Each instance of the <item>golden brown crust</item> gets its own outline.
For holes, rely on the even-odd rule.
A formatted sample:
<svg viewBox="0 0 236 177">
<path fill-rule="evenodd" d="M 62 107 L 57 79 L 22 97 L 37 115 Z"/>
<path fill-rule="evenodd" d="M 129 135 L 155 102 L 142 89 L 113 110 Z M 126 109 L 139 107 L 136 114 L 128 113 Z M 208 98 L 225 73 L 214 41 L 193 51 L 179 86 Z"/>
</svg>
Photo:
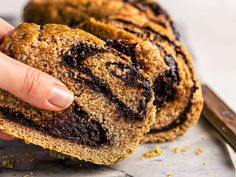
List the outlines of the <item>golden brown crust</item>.
<svg viewBox="0 0 236 177">
<path fill-rule="evenodd" d="M 74 29 L 61 25 L 46 25 L 43 27 L 33 24 L 23 23 L 10 33 L 4 40 L 0 47 L 0 50 L 6 54 L 20 61 L 50 74 L 64 83 L 75 95 L 75 100 L 72 106 L 65 111 L 57 112 L 52 112 L 41 110 L 27 104 L 4 91 L 0 91 L 0 129 L 9 134 L 25 140 L 25 141 L 84 160 L 99 164 L 110 164 L 115 163 L 128 156 L 137 146 L 154 121 L 155 111 L 153 104 L 153 93 L 151 87 L 151 82 L 146 74 L 134 67 L 129 58 L 113 49 L 106 46 L 105 42 L 79 29 Z M 86 55 L 79 55 L 85 51 L 79 50 L 86 50 Z"/>
<path fill-rule="evenodd" d="M 142 25 L 147 22 L 152 22 L 161 26 L 172 33 L 177 39 L 180 36 L 176 29 L 175 25 L 170 15 L 154 0 L 113 0 L 109 1 L 105 0 L 48 0 L 32 0 L 26 7 L 24 13 L 24 20 L 27 22 L 33 22 L 42 25 L 49 23 L 56 23 L 63 24 L 71 26 L 75 26 L 90 17 L 93 17 L 99 20 L 105 19 L 110 20 L 116 18 L 126 19 L 139 24 Z M 102 12 L 97 13 L 97 9 L 102 9 Z"/>
<path fill-rule="evenodd" d="M 134 21 L 139 21 L 140 23 L 144 23 L 148 20 L 144 14 L 137 9 L 131 5 L 118 0 L 106 1 L 108 0 L 96 0 L 98 1 L 90 0 L 33 0 L 25 7 L 24 16 L 24 20 L 27 22 L 32 22 L 43 25 L 49 23 L 55 23 L 64 24 L 70 26 L 76 26 L 81 22 L 92 16 L 98 19 L 102 19 L 106 18 L 107 19 L 118 17 L 127 17 L 132 16 Z M 98 9 L 102 9 L 102 13 L 97 13 Z"/>
</svg>

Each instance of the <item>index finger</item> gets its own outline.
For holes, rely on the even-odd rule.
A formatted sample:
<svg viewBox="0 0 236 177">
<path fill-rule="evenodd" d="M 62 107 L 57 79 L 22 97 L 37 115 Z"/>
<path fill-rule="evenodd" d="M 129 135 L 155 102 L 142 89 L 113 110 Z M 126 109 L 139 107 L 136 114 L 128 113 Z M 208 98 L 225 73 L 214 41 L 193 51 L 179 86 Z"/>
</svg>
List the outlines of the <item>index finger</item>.
<svg viewBox="0 0 236 177">
<path fill-rule="evenodd" d="M 14 29 L 14 27 L 2 19 L 0 17 L 0 42 L 4 37 L 4 36 Z"/>
</svg>

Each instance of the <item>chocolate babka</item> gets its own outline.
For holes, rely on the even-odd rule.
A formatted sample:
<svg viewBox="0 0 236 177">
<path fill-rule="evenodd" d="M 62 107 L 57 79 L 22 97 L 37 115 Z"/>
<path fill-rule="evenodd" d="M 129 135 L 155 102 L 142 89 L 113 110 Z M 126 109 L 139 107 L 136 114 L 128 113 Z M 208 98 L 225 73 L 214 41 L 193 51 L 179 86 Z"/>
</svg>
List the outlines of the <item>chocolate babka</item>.
<svg viewBox="0 0 236 177">
<path fill-rule="evenodd" d="M 66 24 L 70 26 L 76 26 L 81 22 L 92 17 L 102 22 L 100 22 L 90 19 L 80 25 L 80 27 L 87 31 L 108 42 L 107 44 L 119 50 L 120 52 L 130 56 L 133 62 L 139 65 L 151 78 L 153 83 L 152 87 L 155 93 L 155 99 L 154 103 L 157 110 L 155 122 L 151 130 L 144 138 L 143 142 L 160 142 L 172 140 L 183 134 L 196 123 L 199 118 L 202 109 L 203 103 L 200 84 L 192 63 L 192 59 L 188 51 L 178 40 L 179 35 L 175 28 L 172 19 L 165 10 L 153 0 L 113 0 L 109 1 L 103 0 L 98 0 L 94 1 L 90 0 L 51 0 L 35 1 L 33 0 L 26 6 L 24 16 L 26 21 L 39 23 L 42 24 L 50 22 Z M 160 56 L 157 57 L 158 52 Z"/>
<path fill-rule="evenodd" d="M 140 69 L 138 65 L 133 63 L 130 57 L 118 51 L 112 46 L 92 35 L 79 29 L 72 29 L 63 25 L 46 25 L 42 27 L 34 24 L 23 23 L 17 27 L 6 37 L 0 46 L 0 51 L 24 63 L 47 73 L 62 81 L 75 95 L 75 99 L 72 105 L 64 111 L 58 112 L 45 111 L 34 107 L 22 101 L 3 90 L 0 91 L 0 130 L 31 143 L 75 157 L 84 160 L 99 164 L 111 164 L 117 162 L 131 154 L 143 138 L 144 133 L 148 132 L 154 121 L 156 109 L 153 104 L 154 98 L 151 81 L 147 75 Z"/>
</svg>

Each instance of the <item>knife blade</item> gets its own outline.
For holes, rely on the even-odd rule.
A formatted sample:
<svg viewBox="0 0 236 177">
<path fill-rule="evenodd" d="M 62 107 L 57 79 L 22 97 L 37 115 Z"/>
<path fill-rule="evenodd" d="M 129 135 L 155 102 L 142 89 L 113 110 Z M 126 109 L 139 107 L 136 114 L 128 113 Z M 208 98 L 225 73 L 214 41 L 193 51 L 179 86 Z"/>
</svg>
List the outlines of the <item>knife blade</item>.
<svg viewBox="0 0 236 177">
<path fill-rule="evenodd" d="M 236 167 L 236 154 L 231 147 L 232 146 L 230 146 L 227 144 L 226 143 L 226 147 L 228 151 L 229 155 L 231 159 L 232 164 L 233 162 L 234 167 Z M 235 176 L 236 174 L 236 168 L 235 170 Z"/>
<path fill-rule="evenodd" d="M 236 115 L 233 110 L 228 107 L 208 86 L 204 85 L 202 86 L 203 90 L 204 104 L 203 115 L 209 123 L 211 123 L 220 134 L 223 138 L 236 153 Z"/>
</svg>

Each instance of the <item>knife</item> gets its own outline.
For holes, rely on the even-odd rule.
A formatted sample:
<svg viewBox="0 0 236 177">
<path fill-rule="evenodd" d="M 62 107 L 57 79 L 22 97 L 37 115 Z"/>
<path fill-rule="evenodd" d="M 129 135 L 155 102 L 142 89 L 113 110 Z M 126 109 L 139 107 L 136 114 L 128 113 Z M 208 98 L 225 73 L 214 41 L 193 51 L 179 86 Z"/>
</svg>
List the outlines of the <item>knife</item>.
<svg viewBox="0 0 236 177">
<path fill-rule="evenodd" d="M 210 89 L 207 85 L 203 85 L 202 87 L 203 91 L 204 103 L 203 113 L 202 113 L 204 118 L 214 127 L 224 140 L 226 143 L 226 147 L 228 151 L 229 155 L 234 166 L 236 169 L 236 116 L 235 112 L 231 109 L 214 93 L 212 89 Z"/>
<path fill-rule="evenodd" d="M 208 121 L 212 124 L 221 135 L 226 142 L 230 145 L 232 149 L 236 152 L 236 115 L 233 110 L 228 107 L 208 86 L 204 85 L 202 87 L 203 91 L 204 103 L 203 115 L 206 119 Z"/>
</svg>

